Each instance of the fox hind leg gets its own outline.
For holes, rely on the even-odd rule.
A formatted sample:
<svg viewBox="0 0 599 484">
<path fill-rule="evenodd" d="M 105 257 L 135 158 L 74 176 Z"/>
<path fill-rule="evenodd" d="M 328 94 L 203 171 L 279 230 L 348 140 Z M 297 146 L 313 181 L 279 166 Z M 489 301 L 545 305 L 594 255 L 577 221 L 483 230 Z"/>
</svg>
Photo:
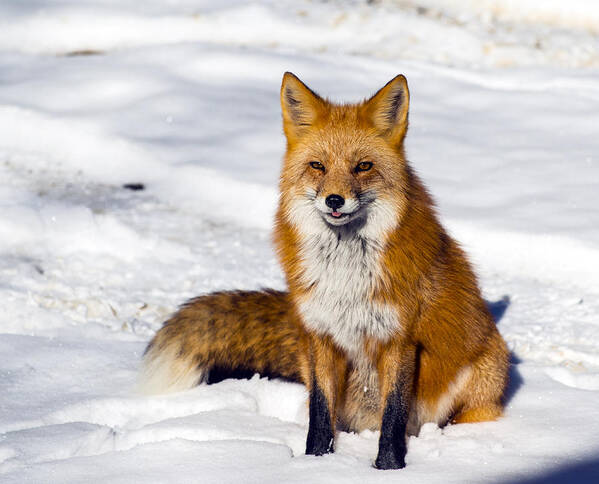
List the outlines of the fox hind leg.
<svg viewBox="0 0 599 484">
<path fill-rule="evenodd" d="M 474 364 L 471 377 L 465 387 L 459 400 L 461 404 L 457 408 L 451 423 L 470 423 L 496 420 L 503 412 L 503 399 L 505 390 L 507 386 L 509 362 L 509 351 L 497 333 L 497 337 L 492 343 L 489 350 Z"/>
<path fill-rule="evenodd" d="M 481 406 L 473 408 L 464 408 L 452 419 L 452 423 L 458 424 L 463 423 L 472 423 L 497 420 L 496 419 L 502 415 L 502 409 L 501 405 L 491 403 L 486 406 Z"/>
</svg>

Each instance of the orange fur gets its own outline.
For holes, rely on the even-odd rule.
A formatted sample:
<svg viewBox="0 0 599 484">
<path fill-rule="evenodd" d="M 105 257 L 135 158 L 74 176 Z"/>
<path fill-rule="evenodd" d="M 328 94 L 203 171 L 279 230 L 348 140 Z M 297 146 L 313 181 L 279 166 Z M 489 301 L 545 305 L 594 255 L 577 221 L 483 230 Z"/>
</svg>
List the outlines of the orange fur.
<svg viewBox="0 0 599 484">
<path fill-rule="evenodd" d="M 379 429 L 385 404 L 400 383 L 410 414 L 409 432 L 416 433 L 423 422 L 474 422 L 498 418 L 501 414 L 509 364 L 508 351 L 481 296 L 474 275 L 464 253 L 439 223 L 432 199 L 406 159 L 403 144 L 408 124 L 409 91 L 404 76 L 397 76 L 370 99 L 357 104 L 338 105 L 321 98 L 290 73 L 286 73 L 280 90 L 287 147 L 280 182 L 280 201 L 275 222 L 274 241 L 290 292 L 248 292 L 220 293 L 201 297 L 185 305 L 157 334 L 147 350 L 146 367 L 168 352 L 167 365 L 209 370 L 215 367 L 242 368 L 303 381 L 311 390 L 315 383 L 324 395 L 333 422 L 348 430 Z M 337 266 L 318 269 L 319 247 L 309 247 L 314 234 L 333 215 L 319 214 L 310 203 L 334 193 L 348 200 L 360 200 L 364 194 L 374 194 L 376 202 L 367 201 L 363 211 L 365 240 L 364 256 L 370 265 L 356 266 L 368 272 L 367 277 L 347 271 L 348 281 L 328 281 L 330 292 L 318 287 Z M 382 314 L 380 328 L 356 319 L 356 331 L 340 336 L 335 333 L 335 320 L 316 325 L 309 315 L 337 311 L 337 303 L 359 314 Z M 347 298 L 337 300 L 345 285 L 359 288 Z M 316 211 L 315 221 L 302 216 L 301 207 Z M 351 230 L 339 229 L 339 244 Z M 365 162 L 373 165 L 360 172 L 357 165 Z"/>
<path fill-rule="evenodd" d="M 286 113 L 285 92 L 288 83 L 308 97 L 311 91 L 306 91 L 297 79 L 287 75 L 283 82 L 282 97 L 284 124 L 288 142 L 281 180 L 281 200 L 276 220 L 275 242 L 288 282 L 292 300 L 299 301 L 310 296 L 310 289 L 301 280 L 303 270 L 298 229 L 288 221 L 289 199 L 286 195 L 301 192 L 306 184 L 320 183 L 320 190 L 348 196 L 352 191 L 363 191 L 372 185 L 388 197 L 398 214 L 397 225 L 386 234 L 384 257 L 380 265 L 383 282 L 370 296 L 375 300 L 383 301 L 396 307 L 401 325 L 394 338 L 399 344 L 410 345 L 418 351 L 417 373 L 414 384 L 416 406 L 426 418 L 434 418 L 441 424 L 464 409 L 477 408 L 484 402 L 494 408 L 501 408 L 501 399 L 507 382 L 508 352 L 482 299 L 473 273 L 463 252 L 440 224 L 436 216 L 432 199 L 406 160 L 403 145 L 407 124 L 407 86 L 402 76 L 395 80 L 404 90 L 405 101 L 398 125 L 390 128 L 376 115 L 385 109 L 383 96 L 391 87 L 393 81 L 368 101 L 354 105 L 336 105 L 322 100 L 312 101 L 317 107 L 317 113 L 309 126 L 293 132 L 293 119 Z M 470 378 L 443 415 L 435 414 L 436 404 L 449 389 L 459 370 L 468 365 L 473 367 Z M 353 176 L 347 167 L 364 157 L 376 160 L 376 165 L 385 165 L 385 175 L 367 172 L 367 177 Z M 316 157 L 327 160 L 332 167 L 326 180 L 315 180 L 321 173 L 306 172 L 306 161 Z M 377 361 L 384 355 L 392 359 L 398 355 L 386 351 L 383 343 L 369 350 L 369 357 Z"/>
</svg>

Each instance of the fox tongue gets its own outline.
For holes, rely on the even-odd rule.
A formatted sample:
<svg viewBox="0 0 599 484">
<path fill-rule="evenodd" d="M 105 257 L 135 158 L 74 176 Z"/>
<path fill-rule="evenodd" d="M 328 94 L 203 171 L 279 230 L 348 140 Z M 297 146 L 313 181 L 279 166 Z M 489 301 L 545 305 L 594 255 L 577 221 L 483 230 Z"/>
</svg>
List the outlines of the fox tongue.
<svg viewBox="0 0 599 484">
<path fill-rule="evenodd" d="M 331 214 L 333 217 L 339 217 L 343 214 L 340 212 L 335 211 L 331 212 Z"/>
</svg>

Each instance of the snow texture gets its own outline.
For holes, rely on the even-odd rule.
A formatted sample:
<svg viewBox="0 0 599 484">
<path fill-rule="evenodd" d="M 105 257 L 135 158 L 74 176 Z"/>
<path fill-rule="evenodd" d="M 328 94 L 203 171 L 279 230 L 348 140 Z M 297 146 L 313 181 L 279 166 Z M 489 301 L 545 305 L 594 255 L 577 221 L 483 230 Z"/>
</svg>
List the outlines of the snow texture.
<svg viewBox="0 0 599 484">
<path fill-rule="evenodd" d="M 243 1 L 17 0 L 0 3 L 0 356 L 0 481 L 8 483 L 48 482 L 200 482 L 204 483 L 357 482 L 463 483 L 468 482 L 599 482 L 599 8 L 594 1 L 489 0 L 485 1 Z M 407 76 L 412 94 L 407 154 L 437 200 L 442 220 L 473 258 L 484 294 L 514 355 L 506 415 L 497 422 L 438 427 L 429 423 L 410 441 L 405 470 L 381 472 L 372 468 L 379 433 L 339 433 L 336 454 L 319 457 L 303 455 L 307 426 L 306 390 L 300 385 L 267 379 L 229 380 L 176 394 L 146 397 L 134 393 L 140 357 L 147 342 L 164 321 L 185 299 L 217 289 L 285 287 L 269 241 L 283 145 L 278 92 L 283 71 L 294 71 L 316 91 L 337 100 L 360 100 L 400 72 Z M 145 190 L 125 190 L 126 183 L 144 183 Z"/>
</svg>

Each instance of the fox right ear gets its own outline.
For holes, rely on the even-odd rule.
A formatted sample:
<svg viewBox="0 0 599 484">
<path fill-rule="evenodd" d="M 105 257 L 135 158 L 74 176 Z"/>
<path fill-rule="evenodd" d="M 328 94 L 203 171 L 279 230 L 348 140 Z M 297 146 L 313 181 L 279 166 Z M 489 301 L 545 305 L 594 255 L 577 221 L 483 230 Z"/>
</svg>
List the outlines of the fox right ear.
<svg viewBox="0 0 599 484">
<path fill-rule="evenodd" d="M 294 142 L 302 133 L 307 128 L 313 125 L 319 116 L 325 111 L 326 101 L 304 84 L 300 79 L 290 72 L 286 72 L 283 77 L 280 95 L 283 119 L 283 125 L 285 134 L 289 142 Z"/>
<path fill-rule="evenodd" d="M 394 145 L 398 146 L 402 143 L 406 133 L 408 125 L 409 93 L 406 77 L 399 75 L 390 81 L 373 96 L 363 104 L 362 111 L 371 121 L 378 130 Z"/>
</svg>

